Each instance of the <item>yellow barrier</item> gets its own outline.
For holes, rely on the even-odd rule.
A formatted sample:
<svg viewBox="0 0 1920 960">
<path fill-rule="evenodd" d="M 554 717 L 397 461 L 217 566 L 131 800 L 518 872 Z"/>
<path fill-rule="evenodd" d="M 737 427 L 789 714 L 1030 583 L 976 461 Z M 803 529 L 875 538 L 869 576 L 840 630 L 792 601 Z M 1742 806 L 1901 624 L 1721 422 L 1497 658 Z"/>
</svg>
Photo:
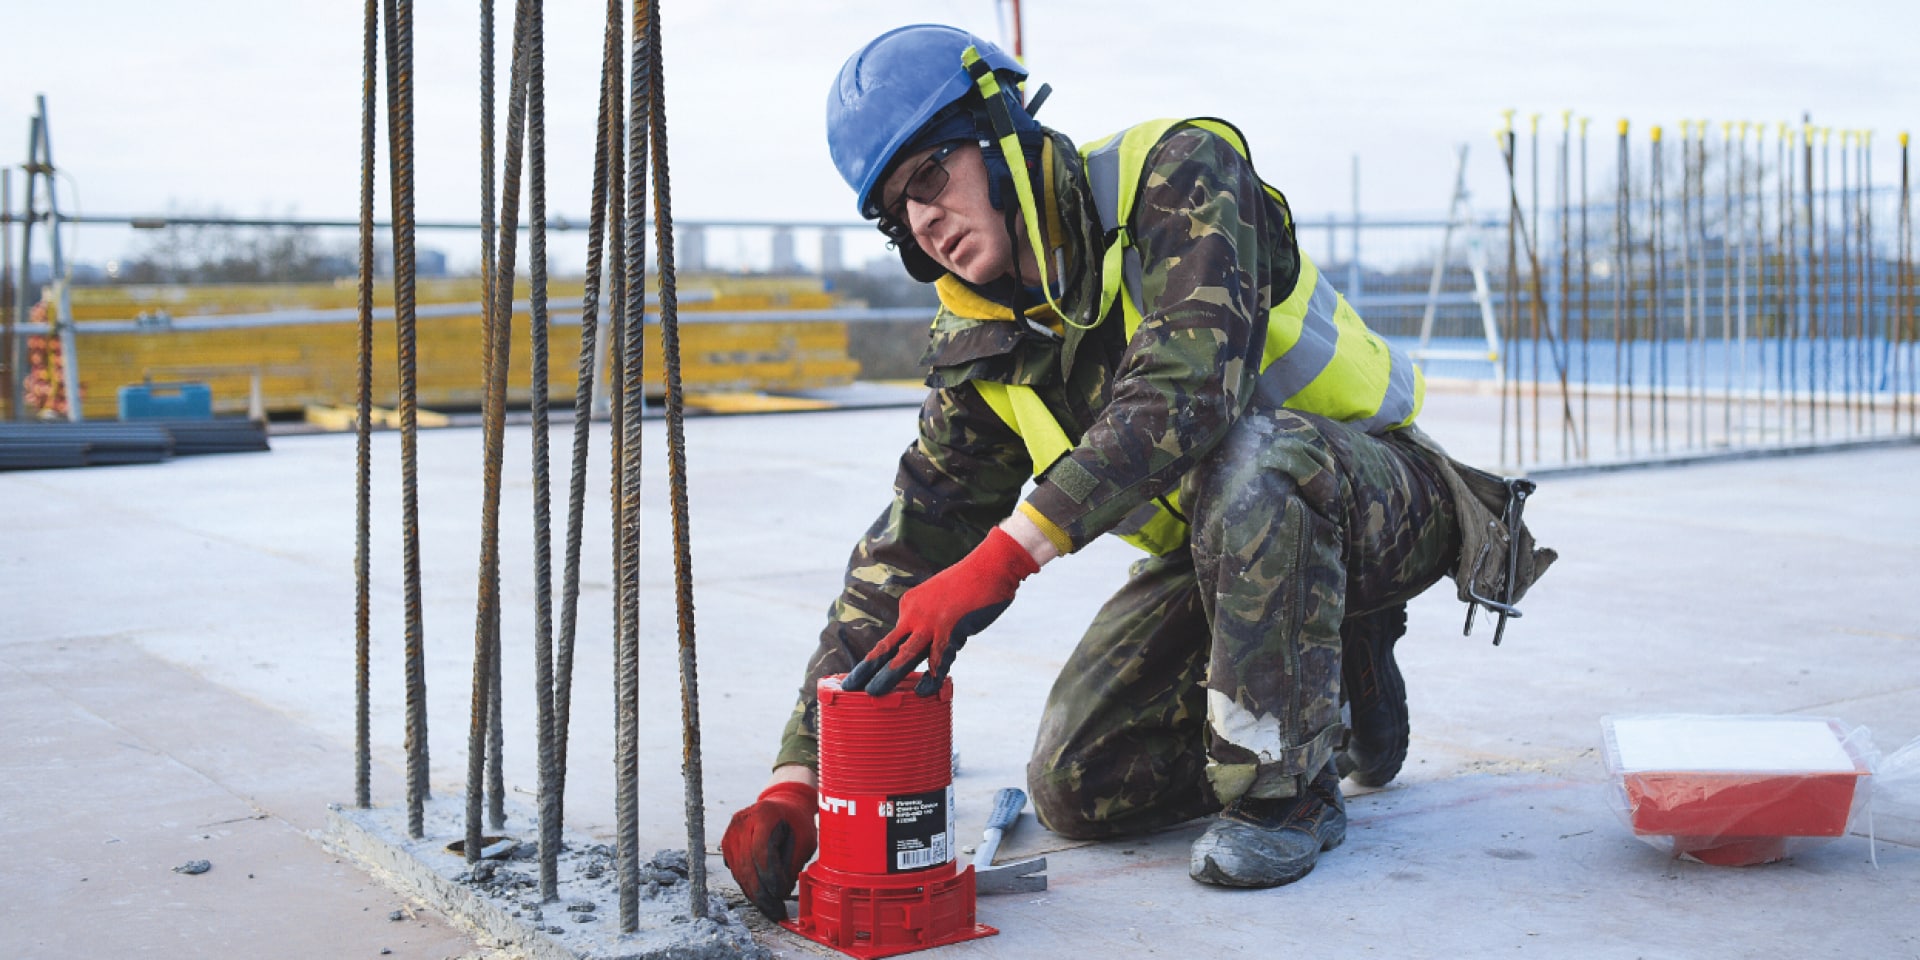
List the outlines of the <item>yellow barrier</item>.
<svg viewBox="0 0 1920 960">
<path fill-rule="evenodd" d="M 78 324 L 76 334 L 83 412 L 88 418 L 115 418 L 118 387 L 147 381 L 206 381 L 212 390 L 216 415 L 246 413 L 253 379 L 258 376 L 263 406 L 268 413 L 295 413 L 311 406 L 352 406 L 357 392 L 357 324 L 329 322 L 266 327 L 251 326 L 197 330 L 146 329 L 99 332 Z M 742 322 L 684 323 L 681 327 L 682 378 L 686 391 L 736 392 L 799 390 L 852 383 L 860 368 L 847 354 L 847 324 L 828 321 L 754 321 Z M 478 408 L 482 398 L 480 316 L 424 318 L 417 321 L 417 396 L 422 407 L 448 409 Z M 577 380 L 580 327 L 555 325 L 550 334 L 549 388 L 556 397 L 571 397 Z M 391 407 L 397 399 L 397 363 L 393 322 L 375 324 L 373 368 L 375 403 Z M 530 395 L 527 316 L 515 315 L 509 379 L 509 402 L 524 403 Z M 659 326 L 647 327 L 645 378 L 650 394 L 663 394 L 665 382 Z"/>
</svg>

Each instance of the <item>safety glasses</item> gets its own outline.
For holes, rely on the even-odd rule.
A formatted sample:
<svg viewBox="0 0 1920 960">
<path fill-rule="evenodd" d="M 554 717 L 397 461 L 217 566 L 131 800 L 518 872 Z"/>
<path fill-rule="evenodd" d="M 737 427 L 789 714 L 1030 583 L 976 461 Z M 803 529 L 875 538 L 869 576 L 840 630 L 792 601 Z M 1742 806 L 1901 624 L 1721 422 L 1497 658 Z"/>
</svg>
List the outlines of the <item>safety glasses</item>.
<svg viewBox="0 0 1920 960">
<path fill-rule="evenodd" d="M 908 241 L 912 232 L 904 206 L 909 199 L 922 204 L 930 204 L 939 197 L 949 183 L 949 175 L 944 165 L 944 160 L 963 145 L 963 141 L 955 141 L 937 149 L 918 164 L 908 178 L 899 196 L 883 206 L 883 212 L 877 221 L 881 231 L 894 241 Z"/>
</svg>

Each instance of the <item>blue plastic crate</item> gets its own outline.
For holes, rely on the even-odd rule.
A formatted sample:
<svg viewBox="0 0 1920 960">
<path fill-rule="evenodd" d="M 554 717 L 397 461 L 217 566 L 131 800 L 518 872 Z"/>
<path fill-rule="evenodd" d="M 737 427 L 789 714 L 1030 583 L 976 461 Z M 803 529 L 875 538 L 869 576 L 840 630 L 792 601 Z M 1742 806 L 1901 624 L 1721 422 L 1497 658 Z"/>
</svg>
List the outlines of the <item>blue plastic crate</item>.
<svg viewBox="0 0 1920 960">
<path fill-rule="evenodd" d="M 197 382 L 147 383 L 123 386 L 118 391 L 119 418 L 124 421 L 164 419 L 199 420 L 212 418 L 211 389 L 206 383 Z"/>
</svg>

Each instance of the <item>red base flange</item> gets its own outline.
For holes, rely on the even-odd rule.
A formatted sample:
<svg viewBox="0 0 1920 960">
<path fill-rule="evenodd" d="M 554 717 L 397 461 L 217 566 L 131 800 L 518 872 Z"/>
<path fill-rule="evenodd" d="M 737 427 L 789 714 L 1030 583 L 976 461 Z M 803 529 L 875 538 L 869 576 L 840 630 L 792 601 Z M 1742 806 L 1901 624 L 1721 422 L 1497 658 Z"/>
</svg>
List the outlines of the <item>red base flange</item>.
<svg viewBox="0 0 1920 960">
<path fill-rule="evenodd" d="M 937 869 L 915 875 L 875 876 L 848 874 L 826 868 L 816 862 L 803 871 L 799 885 L 799 919 L 781 922 L 782 926 L 809 939 L 862 960 L 872 960 L 995 935 L 998 930 L 975 921 L 975 874 L 971 865 L 953 874 Z"/>
</svg>

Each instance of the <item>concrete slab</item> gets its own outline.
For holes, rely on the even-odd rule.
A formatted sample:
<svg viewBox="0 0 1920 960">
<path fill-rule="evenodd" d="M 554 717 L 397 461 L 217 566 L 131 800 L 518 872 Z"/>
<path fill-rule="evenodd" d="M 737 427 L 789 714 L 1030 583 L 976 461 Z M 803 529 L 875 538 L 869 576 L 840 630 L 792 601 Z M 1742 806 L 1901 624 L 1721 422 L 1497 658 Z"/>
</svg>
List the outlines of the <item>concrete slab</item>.
<svg viewBox="0 0 1920 960">
<path fill-rule="evenodd" d="M 1333 956 L 1920 956 L 1920 935 L 1906 919 L 1920 896 L 1920 847 L 1881 839 L 1876 870 L 1863 837 L 1845 837 L 1785 864 L 1740 870 L 1679 863 L 1633 837 L 1608 807 L 1598 722 L 1604 714 L 1678 711 L 1827 714 L 1870 727 L 1883 751 L 1920 736 L 1920 619 L 1910 593 L 1920 561 L 1920 512 L 1910 498 L 1920 447 L 1544 480 L 1528 516 L 1564 557 L 1495 650 L 1487 627 L 1461 638 L 1461 609 L 1444 585 L 1416 603 L 1402 653 L 1415 738 L 1407 772 L 1386 790 L 1353 793 L 1351 837 L 1298 886 L 1263 892 L 1214 891 L 1185 879 L 1186 848 L 1198 824 L 1127 842 L 1071 844 L 1025 823 L 1003 845 L 1002 859 L 1046 853 L 1053 882 L 1045 896 L 983 899 L 980 916 L 1002 934 L 945 950 L 946 956 L 1173 955 L 1320 951 Z M 353 438 L 345 436 L 276 437 L 274 453 L 131 468 L 0 475 L 0 500 L 15 505 L 0 553 L 0 659 L 106 635 L 203 678 L 222 695 L 252 699 L 328 748 L 311 781 L 288 782 L 267 809 L 290 822 L 315 821 L 352 791 Z M 912 409 L 885 409 L 688 420 L 710 868 L 727 818 L 756 793 L 851 543 L 887 502 L 894 461 L 913 433 Z M 1047 687 L 1095 608 L 1124 574 L 1130 548 L 1101 543 L 1037 576 L 994 630 L 969 645 L 955 672 L 960 826 L 977 834 L 996 788 L 1019 782 Z M 478 546 L 479 432 L 445 429 L 421 434 L 423 594 L 433 788 L 448 797 L 462 790 Z M 663 427 L 648 422 L 643 560 L 642 849 L 684 845 Z M 605 431 L 599 426 L 589 495 L 568 802 L 571 829 L 604 839 L 614 823 Z M 533 797 L 532 609 L 527 432 L 510 432 L 504 512 L 507 780 L 514 795 Z M 384 765 L 402 762 L 397 436 L 377 439 L 374 754 Z M 1497 397 L 1435 392 L 1423 423 L 1455 452 L 1485 461 L 1495 445 Z M 779 956 L 817 956 L 815 946 L 763 924 L 761 940 Z M 212 750 L 243 731 L 205 725 L 177 750 Z M 31 772 L 37 757 L 10 738 L 0 763 Z M 398 781 L 381 779 L 375 802 L 399 802 Z M 90 824 L 144 797 L 108 801 Z"/>
<path fill-rule="evenodd" d="M 325 813 L 311 804 L 334 767 L 352 760 L 270 709 L 156 659 L 123 640 L 73 640 L 0 646 L 0 845 L 7 865 L 0 873 L 0 955 L 10 958 L 141 957 L 433 958 L 492 955 L 444 915 L 390 889 L 316 844 L 306 831 Z M 194 876 L 175 870 L 192 860 L 206 860 L 212 868 Z"/>
</svg>

